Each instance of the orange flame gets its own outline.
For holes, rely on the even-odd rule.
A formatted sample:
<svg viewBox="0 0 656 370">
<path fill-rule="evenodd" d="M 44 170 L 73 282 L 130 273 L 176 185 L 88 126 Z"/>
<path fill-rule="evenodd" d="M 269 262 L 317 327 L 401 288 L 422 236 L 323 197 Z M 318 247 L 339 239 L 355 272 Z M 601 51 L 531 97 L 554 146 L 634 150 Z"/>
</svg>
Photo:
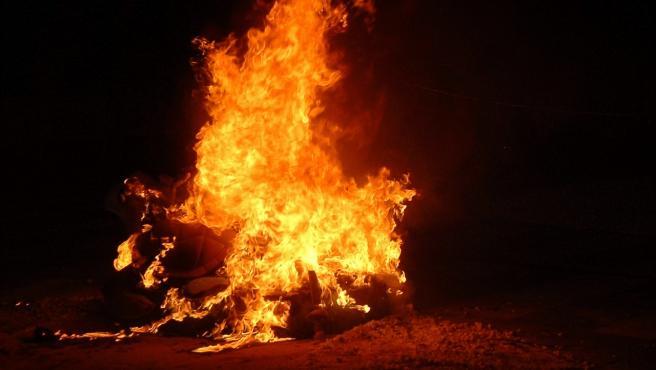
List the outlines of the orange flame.
<svg viewBox="0 0 656 370">
<path fill-rule="evenodd" d="M 408 175 L 397 181 L 389 178 L 389 170 L 383 168 L 362 186 L 344 175 L 329 136 L 313 129 L 320 121 L 323 107 L 319 97 L 321 92 L 334 86 L 341 78 L 340 72 L 328 66 L 327 32 L 347 25 L 347 7 L 322 0 L 280 0 L 273 5 L 262 29 L 251 29 L 246 36 L 247 49 L 241 58 L 237 49 L 237 39 L 232 36 L 220 44 L 198 39 L 206 60 L 206 71 L 211 80 L 207 90 L 207 109 L 211 120 L 198 132 L 196 173 L 188 200 L 172 213 L 181 221 L 203 223 L 218 234 L 227 229 L 237 230 L 236 236 L 222 271 L 231 281 L 227 289 L 198 303 L 181 296 L 176 288 L 169 291 L 164 306 L 169 315 L 147 329 L 154 332 L 165 321 L 204 316 L 214 306 L 221 305 L 228 317 L 216 326 L 212 336 L 225 339 L 227 343 L 197 350 L 202 352 L 234 348 L 253 341 L 265 342 L 280 340 L 272 330 L 276 327 L 285 327 L 290 305 L 283 297 L 307 285 L 309 271 L 315 272 L 321 288 L 321 305 L 347 307 L 367 312 L 369 307 L 359 305 L 338 282 L 338 277 L 347 275 L 355 279 L 354 285 L 364 285 L 366 277 L 373 274 L 394 275 L 400 284 L 406 279 L 398 268 L 402 240 L 395 234 L 396 224 L 416 192 L 408 187 Z M 115 263 L 117 269 L 127 266 L 135 235 L 118 247 L 120 254 Z M 163 268 L 156 258 L 144 283 L 155 285 L 154 273 Z M 374 9 L 371 1 L 359 1 L 366 9 Z M 229 336 L 220 334 L 230 327 Z M 163 252 L 173 247 L 173 242 Z"/>
</svg>

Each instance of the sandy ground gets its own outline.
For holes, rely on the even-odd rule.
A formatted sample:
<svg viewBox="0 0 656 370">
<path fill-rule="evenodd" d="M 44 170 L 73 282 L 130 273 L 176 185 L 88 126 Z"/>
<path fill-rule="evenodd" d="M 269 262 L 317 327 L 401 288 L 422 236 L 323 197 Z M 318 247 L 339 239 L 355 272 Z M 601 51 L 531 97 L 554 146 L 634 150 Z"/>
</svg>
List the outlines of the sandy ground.
<svg viewBox="0 0 656 370">
<path fill-rule="evenodd" d="M 4 298 L 1 311 L 0 369 L 128 369 L 194 368 L 203 369 L 232 368 L 246 369 L 279 368 L 399 368 L 496 368 L 500 369 L 519 368 L 523 369 L 544 368 L 552 369 L 587 368 L 590 364 L 556 344 L 548 344 L 517 331 L 495 328 L 493 323 L 480 321 L 465 314 L 442 317 L 438 312 L 392 317 L 370 322 L 334 337 L 256 345 L 241 349 L 209 354 L 195 354 L 190 350 L 212 343 L 206 339 L 144 335 L 119 342 L 105 339 L 72 341 L 34 341 L 34 332 L 36 327 L 73 331 L 98 330 L 115 330 L 115 326 L 104 315 L 97 286 L 91 281 L 49 280 L 21 290 L 24 300 L 18 300 L 10 295 Z"/>
<path fill-rule="evenodd" d="M 257 345 L 242 349 L 213 354 L 194 354 L 189 351 L 208 341 L 189 338 L 167 338 L 155 336 L 144 336 L 118 343 L 99 340 L 74 344 L 27 345 L 14 343 L 14 348 L 5 350 L 6 368 L 14 369 L 91 369 L 128 369 L 194 368 L 203 369 L 230 368 L 250 369 L 275 368 L 353 368 L 373 369 L 386 368 L 392 369 L 415 368 L 473 368 L 526 369 L 537 368 L 560 369 L 585 367 L 585 365 L 572 360 L 571 356 L 556 349 L 535 344 L 506 332 L 501 332 L 478 325 L 437 322 L 431 317 L 417 317 L 408 319 L 390 318 L 365 324 L 339 336 L 324 340 L 306 340 Z"/>
<path fill-rule="evenodd" d="M 331 338 L 273 343 L 214 354 L 194 354 L 191 350 L 213 343 L 205 339 L 185 337 L 142 336 L 117 343 L 107 340 L 73 342 L 33 341 L 36 327 L 75 332 L 119 329 L 104 312 L 99 288 L 112 271 L 107 258 L 95 258 L 103 264 L 49 264 L 57 269 L 32 269 L 40 274 L 23 275 L 12 273 L 0 281 L 0 369 L 136 369 L 189 368 L 210 369 L 323 368 L 526 368 L 654 369 L 656 362 L 656 311 L 653 239 L 637 235 L 541 226 L 514 225 L 504 229 L 478 227 L 478 234 L 467 230 L 444 230 L 423 234 L 417 231 L 409 234 L 406 270 L 415 288 L 413 316 L 393 317 L 367 324 Z M 427 254 L 412 245 L 440 245 Z"/>
</svg>

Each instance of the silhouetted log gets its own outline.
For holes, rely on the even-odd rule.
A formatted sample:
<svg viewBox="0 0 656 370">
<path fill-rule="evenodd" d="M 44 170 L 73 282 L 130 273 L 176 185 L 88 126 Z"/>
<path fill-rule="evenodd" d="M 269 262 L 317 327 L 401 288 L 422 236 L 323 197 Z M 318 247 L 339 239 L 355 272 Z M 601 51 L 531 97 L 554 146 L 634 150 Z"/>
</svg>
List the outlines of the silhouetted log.
<svg viewBox="0 0 656 370">
<path fill-rule="evenodd" d="M 307 319 L 313 324 L 313 332 L 315 338 L 319 338 L 327 334 L 337 334 L 347 330 L 363 323 L 371 318 L 364 312 L 353 308 L 347 308 L 336 306 L 326 307 L 326 308 L 321 307 L 312 311 L 307 315 Z"/>
<path fill-rule="evenodd" d="M 313 338 L 315 331 L 315 324 L 307 316 L 318 307 L 312 303 L 312 298 L 310 292 L 300 292 L 285 298 L 290 302 L 290 310 L 287 322 L 287 336 L 299 339 L 308 338 Z"/>
<path fill-rule="evenodd" d="M 217 293 L 226 289 L 229 285 L 229 280 L 223 277 L 215 276 L 207 276 L 209 277 L 204 277 L 193 279 L 183 286 L 183 292 L 186 296 L 191 297 L 209 296 Z"/>
<path fill-rule="evenodd" d="M 315 271 L 308 271 L 309 288 L 310 292 L 311 302 L 314 305 L 318 305 L 321 301 L 321 296 L 322 290 L 317 276 Z"/>
<path fill-rule="evenodd" d="M 105 308 L 109 315 L 116 320 L 125 324 L 144 324 L 162 314 L 159 308 L 164 296 L 164 291 L 160 289 L 144 289 L 141 285 L 141 276 L 139 272 L 131 267 L 126 268 L 113 274 L 112 278 L 105 283 L 102 289 Z"/>
<path fill-rule="evenodd" d="M 181 279 L 192 279 L 213 273 L 223 265 L 234 236 L 234 231 L 226 231 L 219 235 L 209 228 L 199 223 L 188 224 L 177 221 L 171 221 L 159 229 L 167 229 L 160 232 L 164 235 L 176 236 L 175 247 L 169 251 L 163 261 L 168 277 Z"/>
</svg>

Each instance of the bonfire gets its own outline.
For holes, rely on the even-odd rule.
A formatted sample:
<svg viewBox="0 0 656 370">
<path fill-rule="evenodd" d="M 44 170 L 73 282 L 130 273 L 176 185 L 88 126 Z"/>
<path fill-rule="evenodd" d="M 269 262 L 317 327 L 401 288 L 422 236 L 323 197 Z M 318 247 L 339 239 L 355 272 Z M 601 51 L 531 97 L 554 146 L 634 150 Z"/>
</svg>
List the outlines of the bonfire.
<svg viewBox="0 0 656 370">
<path fill-rule="evenodd" d="M 121 307 L 128 297 L 144 297 L 144 302 L 156 302 L 157 306 L 150 322 L 132 326 L 124 335 L 154 333 L 183 322 L 201 335 L 217 339 L 216 345 L 196 349 L 201 352 L 235 348 L 254 342 L 268 342 L 337 332 L 370 319 L 386 315 L 405 302 L 405 277 L 399 266 L 402 242 L 395 229 L 415 191 L 409 187 L 408 174 L 393 180 L 387 167 L 359 182 L 345 175 L 337 156 L 335 130 L 325 129 L 335 124 L 322 115 L 325 106 L 321 99 L 326 90 L 338 88 L 342 73 L 334 65 L 335 56 L 328 44 L 331 35 L 345 30 L 353 14 L 374 11 L 372 2 L 337 3 L 323 0 L 279 0 L 272 5 L 261 26 L 249 30 L 243 37 L 232 35 L 219 43 L 202 38 L 194 41 L 203 54 L 208 121 L 197 134 L 195 170 L 182 179 L 165 184 L 142 177 L 126 179 L 120 196 L 122 213 L 133 230 L 129 238 L 119 245 L 114 267 L 120 273 L 139 277 L 138 285 L 131 293 L 115 287 L 106 289 L 108 304 Z"/>
</svg>

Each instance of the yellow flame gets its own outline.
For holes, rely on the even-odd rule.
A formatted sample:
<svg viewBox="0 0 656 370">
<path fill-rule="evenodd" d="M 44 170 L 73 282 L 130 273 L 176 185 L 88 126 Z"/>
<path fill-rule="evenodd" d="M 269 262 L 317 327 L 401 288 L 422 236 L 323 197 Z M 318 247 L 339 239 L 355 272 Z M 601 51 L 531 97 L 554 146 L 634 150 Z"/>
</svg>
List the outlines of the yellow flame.
<svg viewBox="0 0 656 370">
<path fill-rule="evenodd" d="M 148 224 L 144 224 L 140 232 L 136 232 L 132 234 L 123 242 L 117 247 L 118 254 L 116 258 L 113 263 L 115 270 L 120 271 L 133 263 L 135 259 L 139 257 L 138 252 L 135 248 L 138 239 L 140 235 L 149 232 L 152 228 L 152 226 Z"/>
<path fill-rule="evenodd" d="M 198 349 L 202 352 L 235 348 L 254 341 L 263 342 L 278 340 L 272 328 L 286 326 L 290 305 L 283 297 L 308 285 L 308 271 L 315 271 L 321 290 L 321 305 L 337 305 L 369 312 L 369 306 L 360 306 L 337 282 L 340 275 L 353 276 L 356 284 L 365 284 L 365 276 L 378 273 L 395 275 L 400 283 L 406 279 L 398 268 L 402 242 L 393 230 L 415 192 L 407 187 L 407 175 L 399 181 L 390 179 L 390 171 L 384 168 L 361 185 L 344 175 L 330 138 L 314 129 L 321 121 L 322 104 L 319 98 L 321 92 L 334 86 L 341 78 L 340 72 L 330 66 L 326 35 L 329 30 L 346 25 L 347 8 L 324 0 L 280 0 L 273 5 L 262 28 L 248 30 L 246 37 L 246 52 L 240 56 L 237 39 L 233 36 L 219 44 L 204 40 L 197 41 L 206 58 L 206 70 L 210 80 L 207 90 L 207 109 L 211 120 L 198 132 L 196 172 L 189 197 L 179 211 L 181 221 L 202 223 L 218 233 L 229 228 L 239 230 L 225 262 L 225 271 L 231 283 L 226 290 L 206 299 L 199 305 L 193 305 L 175 290 L 170 291 L 163 307 L 170 313 L 164 320 L 201 316 L 218 303 L 228 312 L 227 319 L 218 324 L 213 336 L 229 343 Z M 161 266 L 158 256 L 144 278 L 144 285 L 151 286 Z M 131 244 L 128 238 L 127 245 L 119 248 L 118 268 L 128 263 L 127 252 Z M 221 335 L 225 327 L 231 328 L 230 335 Z M 373 9 L 371 1 L 359 1 L 368 5 Z M 154 331 L 163 320 L 150 327 Z"/>
<path fill-rule="evenodd" d="M 162 264 L 162 258 L 164 258 L 168 252 L 170 250 L 175 246 L 174 242 L 162 242 L 162 249 L 159 254 L 155 257 L 153 261 L 148 267 L 142 277 L 142 283 L 144 287 L 149 288 L 157 285 L 162 282 L 167 280 L 167 278 L 164 274 L 164 267 Z"/>
<path fill-rule="evenodd" d="M 133 258 L 132 256 L 136 241 L 140 234 L 141 233 L 132 233 L 129 238 L 120 244 L 117 248 L 118 255 L 116 259 L 114 260 L 113 265 L 116 270 L 119 271 L 132 264 Z"/>
</svg>

